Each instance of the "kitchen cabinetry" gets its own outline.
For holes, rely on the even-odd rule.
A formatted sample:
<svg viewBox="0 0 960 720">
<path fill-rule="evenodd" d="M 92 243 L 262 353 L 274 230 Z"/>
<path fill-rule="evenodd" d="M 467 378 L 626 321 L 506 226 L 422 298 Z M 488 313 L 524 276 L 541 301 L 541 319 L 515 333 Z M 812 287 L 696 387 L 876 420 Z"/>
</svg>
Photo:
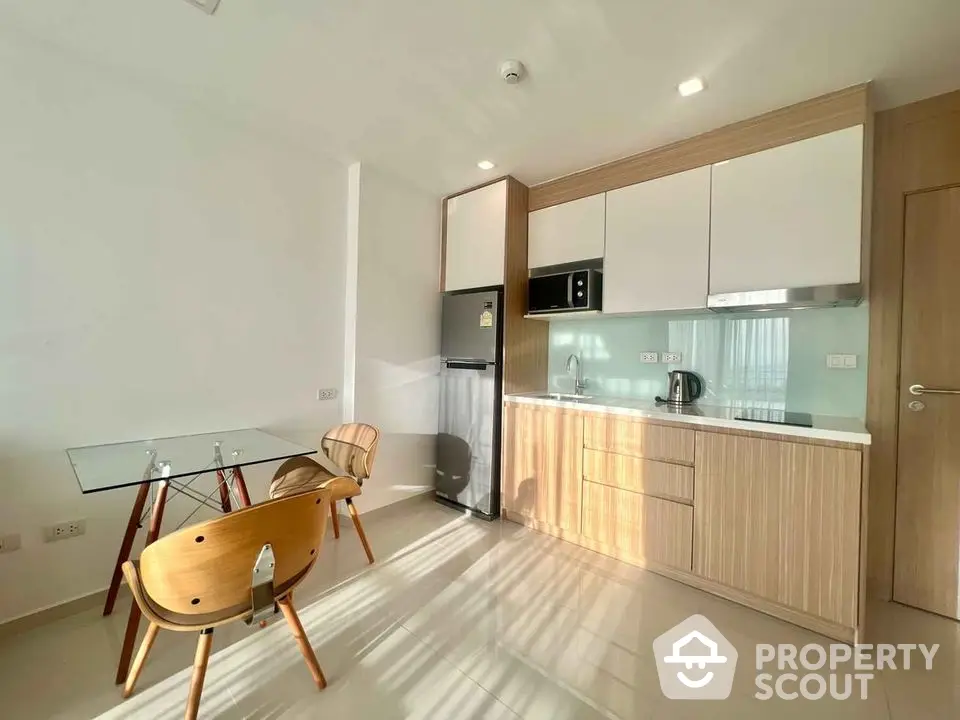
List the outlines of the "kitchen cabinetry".
<svg viewBox="0 0 960 720">
<path fill-rule="evenodd" d="M 469 192 L 449 198 L 446 202 L 446 231 L 443 291 L 470 289 L 504 284 L 507 195 L 507 179 Z"/>
<path fill-rule="evenodd" d="M 695 430 L 666 426 L 620 417 L 590 413 L 585 416 L 583 445 L 587 448 L 607 451 L 631 456 L 683 464 L 693 464 L 694 458 Z"/>
<path fill-rule="evenodd" d="M 710 166 L 696 169 L 644 182 L 607 193 L 603 313 L 624 313 L 705 308 L 708 289 L 708 269 L 710 242 Z"/>
<path fill-rule="evenodd" d="M 862 631 L 863 521 L 865 486 L 862 476 L 863 448 L 860 444 L 717 427 L 706 429 L 677 422 L 659 422 L 612 413 L 509 401 L 505 403 L 502 505 L 508 518 L 612 557 L 647 568 L 693 586 L 847 642 L 857 642 Z"/>
<path fill-rule="evenodd" d="M 847 627 L 857 626 L 861 496 L 861 454 L 858 450 L 698 431 L 696 442 L 696 506 L 694 533 L 693 572 L 705 578 Z"/>
<path fill-rule="evenodd" d="M 684 504 L 591 482 L 583 482 L 583 536 L 615 551 L 618 557 L 636 563 L 652 562 L 688 571 L 691 567 L 693 508 Z"/>
<path fill-rule="evenodd" d="M 620 454 L 599 451 L 585 448 L 583 458 L 583 470 L 584 480 L 607 485 L 631 491 L 681 502 L 692 503 L 694 496 L 694 469 L 688 466 L 639 458 Z"/>
<path fill-rule="evenodd" d="M 603 193 L 529 213 L 528 267 L 534 268 L 604 257 L 604 239 L 605 197 Z"/>
<path fill-rule="evenodd" d="M 506 510 L 565 531 L 576 533 L 580 531 L 580 496 L 582 476 L 583 419 L 579 413 L 559 409 L 508 403 L 504 408 L 502 486 L 501 505 Z"/>
<path fill-rule="evenodd" d="M 711 294 L 755 290 L 806 287 L 860 282 L 864 175 L 864 125 L 859 125 L 713 165 L 710 211 L 710 245 L 709 290 Z M 667 268 L 672 279 L 676 269 Z"/>
</svg>

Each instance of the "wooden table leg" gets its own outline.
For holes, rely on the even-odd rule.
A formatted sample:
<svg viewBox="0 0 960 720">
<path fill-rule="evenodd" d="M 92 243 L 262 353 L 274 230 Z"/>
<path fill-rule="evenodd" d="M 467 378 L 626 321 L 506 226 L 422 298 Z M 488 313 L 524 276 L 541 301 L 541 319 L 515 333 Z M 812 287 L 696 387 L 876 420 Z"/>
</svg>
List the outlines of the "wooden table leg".
<svg viewBox="0 0 960 720">
<path fill-rule="evenodd" d="M 124 638 L 115 682 L 119 685 L 125 683 L 128 673 L 133 651 L 136 641 L 141 613 L 139 606 L 136 602 L 132 603 Z M 162 480 L 157 483 L 158 487 L 153 507 L 145 547 L 156 541 L 159 535 L 169 484 L 168 480 Z"/>
<path fill-rule="evenodd" d="M 220 496 L 222 511 L 224 514 L 231 512 L 231 503 L 229 491 L 223 471 L 218 468 L 216 472 Z"/>
<path fill-rule="evenodd" d="M 243 507 L 250 507 L 251 503 L 243 475 L 240 467 L 232 467 L 232 473 L 238 494 Z"/>
<path fill-rule="evenodd" d="M 118 555 L 103 611 L 103 617 L 112 614 L 117 597 L 122 577 L 122 565 L 129 558 L 135 536 L 140 525 L 140 520 L 149 490 L 149 483 L 145 482 L 140 484 Z"/>
</svg>

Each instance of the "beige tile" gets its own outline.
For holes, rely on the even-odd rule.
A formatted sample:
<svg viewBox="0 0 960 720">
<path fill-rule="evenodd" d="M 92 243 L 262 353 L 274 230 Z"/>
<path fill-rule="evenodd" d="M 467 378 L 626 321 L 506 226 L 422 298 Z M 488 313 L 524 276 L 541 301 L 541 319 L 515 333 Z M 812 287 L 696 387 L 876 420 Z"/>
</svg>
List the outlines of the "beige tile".
<svg viewBox="0 0 960 720">
<path fill-rule="evenodd" d="M 871 604 L 868 614 L 868 641 L 941 644 L 933 669 L 884 671 L 870 684 L 868 700 L 756 700 L 755 644 L 830 642 L 823 637 L 642 570 L 512 524 L 477 520 L 424 499 L 362 517 L 378 562 L 368 566 L 352 523 L 344 520 L 339 541 L 330 535 L 315 569 L 294 598 L 330 686 L 318 692 L 282 619 L 261 630 L 238 624 L 217 630 L 200 715 L 231 718 L 444 718 L 522 718 L 552 720 L 727 718 L 925 720 L 960 717 L 960 624 L 890 603 Z M 112 617 L 102 618 L 94 608 L 0 641 L 0 694 L 3 718 L 182 718 L 196 635 L 161 632 L 134 697 L 122 702 L 113 678 L 126 618 L 127 603 L 121 603 Z M 731 699 L 687 703 L 662 697 L 651 641 L 695 612 L 707 616 L 738 649 L 740 659 Z"/>
</svg>

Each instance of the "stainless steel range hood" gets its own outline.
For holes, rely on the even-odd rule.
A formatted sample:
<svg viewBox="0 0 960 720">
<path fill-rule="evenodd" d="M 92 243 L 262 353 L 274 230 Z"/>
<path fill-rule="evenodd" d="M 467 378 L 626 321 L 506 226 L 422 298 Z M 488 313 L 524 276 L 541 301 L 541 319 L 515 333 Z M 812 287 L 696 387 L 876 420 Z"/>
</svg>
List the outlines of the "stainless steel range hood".
<svg viewBox="0 0 960 720">
<path fill-rule="evenodd" d="M 714 294 L 708 295 L 706 307 L 715 312 L 732 312 L 849 306 L 859 305 L 863 298 L 863 287 L 860 283 L 798 288 L 764 290 Z"/>
</svg>

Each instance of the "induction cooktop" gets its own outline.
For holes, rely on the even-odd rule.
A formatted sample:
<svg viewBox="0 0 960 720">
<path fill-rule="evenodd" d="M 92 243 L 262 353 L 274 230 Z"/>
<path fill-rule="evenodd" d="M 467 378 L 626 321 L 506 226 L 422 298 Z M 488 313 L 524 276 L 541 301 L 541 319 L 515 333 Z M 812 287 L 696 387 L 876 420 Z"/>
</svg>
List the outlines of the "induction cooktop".
<svg viewBox="0 0 960 720">
<path fill-rule="evenodd" d="M 813 424 L 811 414 L 772 409 L 754 409 L 743 409 L 735 417 L 736 420 L 812 428 Z"/>
</svg>

